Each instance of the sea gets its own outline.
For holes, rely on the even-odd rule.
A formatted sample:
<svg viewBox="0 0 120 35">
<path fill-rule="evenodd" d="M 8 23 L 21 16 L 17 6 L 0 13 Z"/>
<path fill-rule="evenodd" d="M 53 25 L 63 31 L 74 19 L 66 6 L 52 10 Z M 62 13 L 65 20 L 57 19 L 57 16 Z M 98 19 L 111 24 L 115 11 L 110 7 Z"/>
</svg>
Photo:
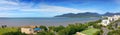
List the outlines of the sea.
<svg viewBox="0 0 120 35">
<path fill-rule="evenodd" d="M 38 25 L 51 26 L 57 26 L 61 25 L 66 26 L 69 24 L 82 23 L 93 21 L 95 21 L 101 19 L 96 17 L 92 18 L 72 18 L 58 17 L 38 17 L 40 18 L 36 17 L 38 18 L 0 18 L 0 26 L 4 25 L 11 26 L 25 26 L 34 25 Z"/>
</svg>

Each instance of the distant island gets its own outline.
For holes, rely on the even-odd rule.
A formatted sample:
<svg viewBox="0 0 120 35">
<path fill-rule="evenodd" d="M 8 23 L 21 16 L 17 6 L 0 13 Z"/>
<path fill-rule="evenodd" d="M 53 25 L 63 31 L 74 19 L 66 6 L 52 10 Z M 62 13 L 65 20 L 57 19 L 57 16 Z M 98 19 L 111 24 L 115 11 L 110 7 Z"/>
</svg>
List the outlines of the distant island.
<svg viewBox="0 0 120 35">
<path fill-rule="evenodd" d="M 107 16 L 120 15 L 120 13 L 112 13 L 108 12 L 104 14 L 100 14 L 96 13 L 87 12 L 85 13 L 79 13 L 75 14 L 73 13 L 69 13 L 61 15 L 54 16 L 57 17 L 85 17 L 83 18 L 88 17 L 96 17 Z"/>
</svg>

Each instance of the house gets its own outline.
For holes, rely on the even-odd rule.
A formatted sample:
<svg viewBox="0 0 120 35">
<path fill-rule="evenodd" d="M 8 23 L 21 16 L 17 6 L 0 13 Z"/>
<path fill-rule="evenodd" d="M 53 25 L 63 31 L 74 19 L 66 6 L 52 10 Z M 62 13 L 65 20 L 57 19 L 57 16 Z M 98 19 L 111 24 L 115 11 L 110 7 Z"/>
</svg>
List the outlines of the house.
<svg viewBox="0 0 120 35">
<path fill-rule="evenodd" d="M 27 34 L 36 34 L 36 33 L 41 31 L 41 28 L 39 28 L 35 26 L 26 26 L 28 27 L 23 27 L 21 28 L 21 32 Z"/>
<path fill-rule="evenodd" d="M 29 34 L 33 34 L 34 32 L 35 31 L 31 28 L 21 28 L 21 32 L 24 33 Z"/>
</svg>

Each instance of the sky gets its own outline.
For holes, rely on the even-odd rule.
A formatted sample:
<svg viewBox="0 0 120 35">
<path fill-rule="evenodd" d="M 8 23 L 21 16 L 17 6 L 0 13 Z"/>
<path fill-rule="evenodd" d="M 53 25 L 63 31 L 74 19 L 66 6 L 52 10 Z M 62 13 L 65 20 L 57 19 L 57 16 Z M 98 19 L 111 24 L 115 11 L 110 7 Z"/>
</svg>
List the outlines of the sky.
<svg viewBox="0 0 120 35">
<path fill-rule="evenodd" d="M 120 13 L 120 0 L 0 0 L 0 17 L 52 17 L 58 15 L 69 13 L 80 13 L 91 12 L 96 13 L 103 14 L 107 12 L 116 13 Z"/>
</svg>

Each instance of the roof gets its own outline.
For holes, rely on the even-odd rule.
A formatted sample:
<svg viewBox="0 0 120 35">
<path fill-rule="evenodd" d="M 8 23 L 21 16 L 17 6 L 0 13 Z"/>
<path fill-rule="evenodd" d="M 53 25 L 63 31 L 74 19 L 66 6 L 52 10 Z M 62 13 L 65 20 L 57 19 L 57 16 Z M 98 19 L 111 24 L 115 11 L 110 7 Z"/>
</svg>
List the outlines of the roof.
<svg viewBox="0 0 120 35">
<path fill-rule="evenodd" d="M 35 31 L 37 31 L 41 30 L 41 28 L 34 28 Z"/>
</svg>

